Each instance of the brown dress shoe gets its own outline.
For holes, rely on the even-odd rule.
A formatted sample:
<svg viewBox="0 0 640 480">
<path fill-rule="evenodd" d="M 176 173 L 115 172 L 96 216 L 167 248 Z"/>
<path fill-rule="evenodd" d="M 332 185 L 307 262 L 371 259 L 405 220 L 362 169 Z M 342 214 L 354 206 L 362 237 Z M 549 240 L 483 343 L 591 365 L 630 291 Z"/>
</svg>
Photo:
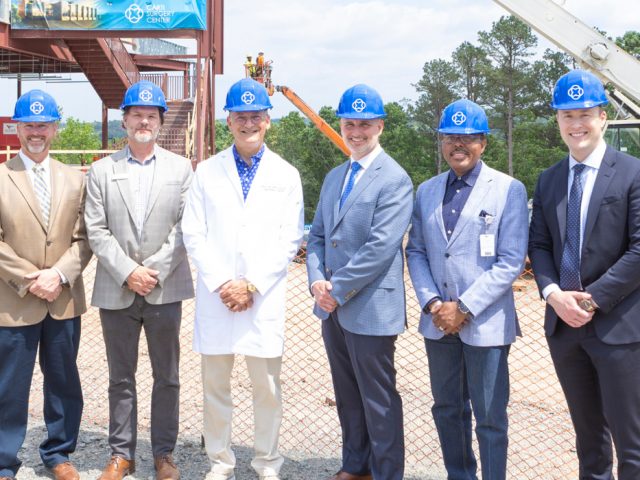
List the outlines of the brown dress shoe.
<svg viewBox="0 0 640 480">
<path fill-rule="evenodd" d="M 71 463 L 72 462 L 67 461 L 56 465 L 50 469 L 53 475 L 55 480 L 79 480 L 80 478 L 79 474 L 76 469 Z"/>
<path fill-rule="evenodd" d="M 373 480 L 372 474 L 362 475 L 354 475 L 341 470 L 327 480 Z"/>
<path fill-rule="evenodd" d="M 161 456 L 155 457 L 154 462 L 156 473 L 156 480 L 180 480 L 180 475 L 178 469 L 174 462 L 171 454 L 166 454 Z"/>
<path fill-rule="evenodd" d="M 122 480 L 126 476 L 135 472 L 135 460 L 127 460 L 119 456 L 113 455 L 98 480 Z"/>
</svg>

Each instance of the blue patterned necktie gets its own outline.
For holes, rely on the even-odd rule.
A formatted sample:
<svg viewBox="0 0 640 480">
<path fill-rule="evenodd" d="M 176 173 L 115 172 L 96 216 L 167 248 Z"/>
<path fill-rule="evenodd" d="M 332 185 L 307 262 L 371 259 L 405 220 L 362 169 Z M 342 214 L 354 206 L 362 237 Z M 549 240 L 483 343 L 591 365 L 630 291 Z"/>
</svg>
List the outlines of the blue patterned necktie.
<svg viewBox="0 0 640 480">
<path fill-rule="evenodd" d="M 585 168 L 584 164 L 577 164 L 573 167 L 574 175 L 567 208 L 566 231 L 565 240 L 560 269 L 560 289 L 567 291 L 578 291 L 582 290 L 580 275 L 580 242 L 581 220 L 581 207 L 583 191 L 582 177 L 582 173 Z"/>
<path fill-rule="evenodd" d="M 48 225 L 50 209 L 50 193 L 44 177 L 45 173 L 44 167 L 39 164 L 33 165 L 34 179 L 34 190 L 40 205 L 45 225 Z"/>
<path fill-rule="evenodd" d="M 358 162 L 352 162 L 351 167 L 351 172 L 344 190 L 340 199 L 340 209 L 343 205 L 354 186 L 357 173 L 362 167 Z"/>
</svg>

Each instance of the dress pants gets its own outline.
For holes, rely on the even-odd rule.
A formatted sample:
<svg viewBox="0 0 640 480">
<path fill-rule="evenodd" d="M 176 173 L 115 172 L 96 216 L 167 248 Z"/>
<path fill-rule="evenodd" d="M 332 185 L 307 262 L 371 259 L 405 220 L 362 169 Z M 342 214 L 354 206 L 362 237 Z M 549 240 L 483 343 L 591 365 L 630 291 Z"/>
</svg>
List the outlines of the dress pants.
<svg viewBox="0 0 640 480">
<path fill-rule="evenodd" d="M 278 451 L 279 432 L 282 419 L 282 403 L 280 377 L 282 357 L 264 358 L 244 356 L 252 385 L 255 432 L 254 445 L 255 455 L 251 465 L 260 476 L 278 475 L 284 460 Z M 202 368 L 204 403 L 204 435 L 206 451 L 212 465 L 212 472 L 230 476 L 233 472 L 236 462 L 235 456 L 231 448 L 232 402 L 230 381 L 235 355 L 202 355 Z"/>
<path fill-rule="evenodd" d="M 607 345 L 596 336 L 592 322 L 578 328 L 572 328 L 559 319 L 555 333 L 547 338 L 553 362 L 567 402 L 576 434 L 576 444 L 579 463 L 579 480 L 613 480 L 613 463 L 612 440 L 616 447 L 618 463 L 618 480 L 640 480 L 640 343 L 620 345 Z"/>
<path fill-rule="evenodd" d="M 472 446 L 472 408 L 476 421 L 476 436 L 478 440 L 483 479 L 502 480 L 506 479 L 506 471 L 508 440 L 508 424 L 507 409 L 509 398 L 509 384 L 508 355 L 511 345 L 486 347 L 474 346 L 463 343 L 458 335 L 446 335 L 438 340 L 425 339 L 429 367 L 431 387 L 434 400 L 432 412 L 440 440 L 443 457 L 449 480 L 477 480 L 477 464 Z"/>
<path fill-rule="evenodd" d="M 153 456 L 159 456 L 173 452 L 177 440 L 179 421 L 179 339 L 181 319 L 181 302 L 157 305 L 147 303 L 143 296 L 136 295 L 134 302 L 130 307 L 118 310 L 100 309 L 100 314 L 109 370 L 109 444 L 113 454 L 128 460 L 134 460 L 137 440 L 137 397 L 135 376 L 137 368 L 140 333 L 143 327 L 146 336 L 153 377 L 153 386 L 151 398 L 151 441 Z"/>
<path fill-rule="evenodd" d="M 359 335 L 342 329 L 335 311 L 322 324 L 322 332 L 333 380 L 338 415 L 342 429 L 343 447 L 342 470 L 353 475 L 372 474 L 374 480 L 402 480 L 404 473 L 404 438 L 402 400 L 396 388 L 396 371 L 394 365 L 395 343 L 397 336 L 379 336 Z"/>
<path fill-rule="evenodd" d="M 55 320 L 48 315 L 40 324 L 20 327 L 0 327 L 0 476 L 14 477 L 21 464 L 18 455 L 27 431 L 29 393 L 39 345 L 39 363 L 44 379 L 44 418 L 48 434 L 40 446 L 40 455 L 45 466 L 50 468 L 69 460 L 69 454 L 75 450 L 81 421 L 83 402 L 80 380 L 76 363 L 81 330 L 80 317 L 64 320 Z"/>
</svg>

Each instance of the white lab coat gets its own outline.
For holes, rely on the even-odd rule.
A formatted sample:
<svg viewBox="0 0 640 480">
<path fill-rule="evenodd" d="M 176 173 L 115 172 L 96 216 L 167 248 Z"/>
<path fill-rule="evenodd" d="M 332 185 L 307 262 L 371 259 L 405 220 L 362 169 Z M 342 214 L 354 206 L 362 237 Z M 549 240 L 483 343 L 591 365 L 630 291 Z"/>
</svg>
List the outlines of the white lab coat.
<svg viewBox="0 0 640 480">
<path fill-rule="evenodd" d="M 278 357 L 283 354 L 287 270 L 301 243 L 303 233 L 304 213 L 301 179 L 297 170 L 275 153 L 266 148 L 245 202 L 232 151 L 231 147 L 199 164 L 188 194 L 182 220 L 182 228 L 185 246 L 198 271 L 193 349 L 200 354 L 241 354 L 266 358 Z M 253 306 L 244 312 L 231 313 L 221 301 L 217 290 L 225 281 L 244 277 L 256 286 Z"/>
</svg>

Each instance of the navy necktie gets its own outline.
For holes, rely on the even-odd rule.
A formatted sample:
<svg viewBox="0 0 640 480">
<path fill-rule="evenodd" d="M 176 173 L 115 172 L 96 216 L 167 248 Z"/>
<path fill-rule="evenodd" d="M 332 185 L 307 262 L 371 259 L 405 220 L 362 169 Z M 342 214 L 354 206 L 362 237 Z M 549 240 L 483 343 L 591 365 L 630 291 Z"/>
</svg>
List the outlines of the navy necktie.
<svg viewBox="0 0 640 480">
<path fill-rule="evenodd" d="M 573 167 L 574 175 L 567 208 L 566 231 L 565 240 L 560 269 L 560 289 L 567 291 L 577 291 L 582 290 L 580 275 L 580 243 L 581 221 L 581 207 L 583 191 L 582 175 L 585 165 L 581 164 L 577 164 Z"/>
<path fill-rule="evenodd" d="M 352 190 L 354 186 L 357 173 L 362 167 L 358 162 L 352 162 L 351 167 L 350 175 L 348 179 L 347 183 L 340 199 L 340 208 L 341 208 Z"/>
</svg>

